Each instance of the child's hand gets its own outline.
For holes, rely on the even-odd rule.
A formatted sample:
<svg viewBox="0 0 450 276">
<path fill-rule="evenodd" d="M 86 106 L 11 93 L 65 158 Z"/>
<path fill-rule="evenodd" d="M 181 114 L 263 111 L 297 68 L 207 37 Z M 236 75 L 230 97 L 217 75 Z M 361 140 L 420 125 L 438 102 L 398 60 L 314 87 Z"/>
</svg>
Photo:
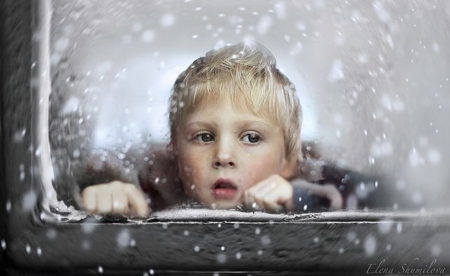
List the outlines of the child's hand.
<svg viewBox="0 0 450 276">
<path fill-rule="evenodd" d="M 310 195 L 320 197 L 329 200 L 329 205 L 328 210 L 337 210 L 342 209 L 343 205 L 343 200 L 342 196 L 336 187 L 332 184 L 326 184 L 322 185 L 309 183 L 305 181 L 295 181 L 295 185 L 293 182 L 293 185 L 298 186 Z"/>
<path fill-rule="evenodd" d="M 259 208 L 263 209 L 267 212 L 274 212 L 284 210 L 294 210 L 293 197 L 293 188 L 291 184 L 285 179 L 278 175 L 273 175 L 268 178 L 256 184 L 248 189 L 244 193 L 244 204 L 248 207 L 255 209 Z"/>
<path fill-rule="evenodd" d="M 149 215 L 151 210 L 149 208 L 143 193 L 134 185 L 116 181 L 114 181 L 109 183 L 90 186 L 86 188 L 82 191 L 82 202 L 85 209 L 88 213 L 105 214 L 120 214 L 141 217 L 145 217 Z"/>
<path fill-rule="evenodd" d="M 248 207 L 255 209 L 260 208 L 268 212 L 274 212 L 283 210 L 287 211 L 291 211 L 295 209 L 293 198 L 294 189 L 291 183 L 290 183 L 279 175 L 274 175 L 256 184 L 244 192 L 244 204 Z M 312 196 L 317 196 L 330 200 L 329 210 L 337 210 L 342 208 L 342 196 L 334 185 L 324 185 L 312 184 L 305 181 L 299 181 L 296 185 Z"/>
</svg>

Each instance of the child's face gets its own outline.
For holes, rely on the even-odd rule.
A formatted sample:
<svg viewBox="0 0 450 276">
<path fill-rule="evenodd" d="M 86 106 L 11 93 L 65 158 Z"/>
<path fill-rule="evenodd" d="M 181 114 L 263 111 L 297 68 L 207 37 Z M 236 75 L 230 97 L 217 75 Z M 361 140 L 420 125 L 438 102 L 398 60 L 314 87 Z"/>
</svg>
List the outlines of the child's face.
<svg viewBox="0 0 450 276">
<path fill-rule="evenodd" d="M 174 143 L 180 175 L 186 194 L 198 202 L 206 204 L 216 208 L 232 208 L 242 203 L 243 191 L 274 174 L 278 174 L 286 178 L 295 160 L 287 160 L 285 153 L 285 144 L 282 129 L 270 120 L 255 116 L 248 110 L 234 110 L 229 100 L 228 100 L 216 105 L 209 105 L 205 104 L 189 115 L 182 121 L 178 128 Z"/>
</svg>

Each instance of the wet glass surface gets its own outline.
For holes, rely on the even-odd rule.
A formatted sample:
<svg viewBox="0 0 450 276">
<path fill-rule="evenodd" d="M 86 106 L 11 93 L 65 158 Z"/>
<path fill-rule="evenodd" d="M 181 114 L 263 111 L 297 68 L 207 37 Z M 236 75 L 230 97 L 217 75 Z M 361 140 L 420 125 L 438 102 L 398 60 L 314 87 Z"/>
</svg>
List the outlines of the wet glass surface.
<svg viewBox="0 0 450 276">
<path fill-rule="evenodd" d="M 56 189 L 64 190 L 63 185 L 75 185 L 70 175 L 79 165 L 80 158 L 94 148 L 105 148 L 114 151 L 127 169 L 134 170 L 135 160 L 125 158 L 130 153 L 141 153 L 151 160 L 150 151 L 163 147 L 168 141 L 168 99 L 174 80 L 191 62 L 209 50 L 242 41 L 255 40 L 269 48 L 277 58 L 278 66 L 296 85 L 303 108 L 302 140 L 318 142 L 325 158 L 347 168 L 366 173 L 388 175 L 391 184 L 418 212 L 447 204 L 449 173 L 447 169 L 450 148 L 447 142 L 450 130 L 447 121 L 450 115 L 449 68 L 450 39 L 447 34 L 450 6 L 446 1 L 413 2 L 409 1 L 346 1 L 334 2 L 318 1 L 229 1 L 223 2 L 197 1 L 51 1 L 52 10 L 50 40 L 51 92 L 49 98 L 49 134 Z M 389 209 L 396 210 L 399 206 L 394 203 Z"/>
</svg>

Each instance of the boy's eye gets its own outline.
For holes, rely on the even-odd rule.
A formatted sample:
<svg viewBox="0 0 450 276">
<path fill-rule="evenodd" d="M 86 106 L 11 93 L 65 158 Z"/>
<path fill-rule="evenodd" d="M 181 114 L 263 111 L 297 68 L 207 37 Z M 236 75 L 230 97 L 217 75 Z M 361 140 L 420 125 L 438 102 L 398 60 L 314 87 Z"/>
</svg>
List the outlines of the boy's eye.
<svg viewBox="0 0 450 276">
<path fill-rule="evenodd" d="M 200 133 L 195 136 L 195 139 L 200 142 L 209 142 L 214 141 L 214 136 L 212 134 L 208 133 Z"/>
<path fill-rule="evenodd" d="M 256 133 L 249 133 L 251 134 L 247 134 L 241 139 L 245 142 L 250 143 L 258 143 L 261 139 L 260 135 L 259 135 Z"/>
</svg>

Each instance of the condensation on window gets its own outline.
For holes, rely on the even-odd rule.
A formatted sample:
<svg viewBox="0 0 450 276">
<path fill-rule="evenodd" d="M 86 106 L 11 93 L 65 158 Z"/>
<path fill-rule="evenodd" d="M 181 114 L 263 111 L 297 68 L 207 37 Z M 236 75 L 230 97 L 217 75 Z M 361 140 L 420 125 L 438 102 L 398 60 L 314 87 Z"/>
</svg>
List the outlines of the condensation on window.
<svg viewBox="0 0 450 276">
<path fill-rule="evenodd" d="M 211 49 L 242 41 L 255 40 L 269 48 L 277 58 L 278 66 L 296 86 L 303 108 L 302 139 L 319 143 L 328 159 L 344 167 L 367 173 L 381 173 L 389 176 L 396 189 L 419 210 L 426 211 L 434 206 L 446 206 L 450 175 L 447 165 L 450 157 L 449 137 L 450 81 L 450 39 L 448 35 L 450 4 L 444 1 L 258 1 L 135 1 L 128 0 L 106 1 L 52 1 L 48 0 L 49 32 L 48 56 L 40 56 L 39 62 L 48 61 L 50 86 L 41 111 L 48 114 L 48 133 L 54 186 L 60 199 L 70 198 L 76 185 L 73 175 L 80 163 L 80 158 L 95 148 L 108 148 L 122 155 L 132 151 L 144 153 L 163 147 L 168 141 L 168 98 L 175 79 L 191 62 Z M 372 252 L 373 240 L 364 241 L 368 252 Z M 37 36 L 37 42 L 46 47 L 43 36 Z M 133 166 L 132 159 L 125 166 Z"/>
</svg>

